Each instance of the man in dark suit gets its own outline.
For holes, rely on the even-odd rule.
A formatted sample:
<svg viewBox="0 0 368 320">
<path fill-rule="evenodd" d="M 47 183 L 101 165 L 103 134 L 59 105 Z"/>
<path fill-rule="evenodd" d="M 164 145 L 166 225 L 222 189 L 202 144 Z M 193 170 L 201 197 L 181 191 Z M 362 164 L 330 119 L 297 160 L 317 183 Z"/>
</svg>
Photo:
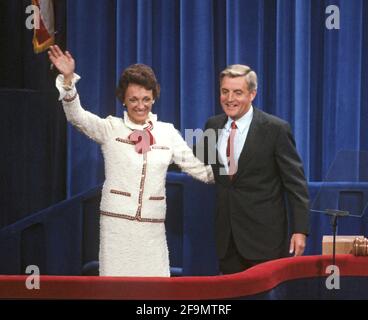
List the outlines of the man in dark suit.
<svg viewBox="0 0 368 320">
<path fill-rule="evenodd" d="M 305 247 L 309 226 L 309 197 L 301 159 L 298 155 L 289 124 L 252 106 L 252 102 L 257 92 L 257 75 L 246 65 L 231 65 L 220 73 L 220 100 L 224 113 L 210 118 L 206 124 L 206 129 L 214 129 L 216 133 L 216 144 L 207 143 L 206 150 L 217 154 L 217 161 L 212 163 L 216 184 L 216 203 L 215 236 L 220 269 L 223 274 L 227 274 L 239 272 L 264 261 L 285 257 L 289 254 L 302 255 Z M 292 236 L 289 243 L 288 231 Z M 288 204 L 289 218 L 286 208 Z"/>
</svg>

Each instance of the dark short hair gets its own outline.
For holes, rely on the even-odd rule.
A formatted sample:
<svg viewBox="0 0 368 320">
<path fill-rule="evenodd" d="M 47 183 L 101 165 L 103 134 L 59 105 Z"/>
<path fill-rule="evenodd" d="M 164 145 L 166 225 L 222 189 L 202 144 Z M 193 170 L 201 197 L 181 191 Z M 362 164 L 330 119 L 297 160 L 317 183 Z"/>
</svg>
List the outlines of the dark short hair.
<svg viewBox="0 0 368 320">
<path fill-rule="evenodd" d="M 116 90 L 116 95 L 119 100 L 124 104 L 125 94 L 129 84 L 136 84 L 142 86 L 147 90 L 152 90 L 153 95 L 153 99 L 158 98 L 160 93 L 160 86 L 152 69 L 152 68 L 144 64 L 133 64 L 125 69 L 120 77 L 117 89 Z"/>
</svg>

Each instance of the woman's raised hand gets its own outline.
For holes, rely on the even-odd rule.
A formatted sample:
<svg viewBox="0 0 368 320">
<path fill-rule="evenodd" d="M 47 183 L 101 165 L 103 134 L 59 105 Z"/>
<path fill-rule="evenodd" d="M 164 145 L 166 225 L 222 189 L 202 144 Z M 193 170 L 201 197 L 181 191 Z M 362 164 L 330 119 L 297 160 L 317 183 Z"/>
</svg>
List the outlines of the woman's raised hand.
<svg viewBox="0 0 368 320">
<path fill-rule="evenodd" d="M 53 65 L 58 69 L 60 73 L 64 75 L 64 83 L 66 84 L 70 84 L 72 79 L 75 68 L 75 62 L 73 58 L 69 52 L 65 50 L 65 55 L 56 44 L 52 46 L 50 46 L 50 50 L 48 52 L 49 58 Z"/>
</svg>

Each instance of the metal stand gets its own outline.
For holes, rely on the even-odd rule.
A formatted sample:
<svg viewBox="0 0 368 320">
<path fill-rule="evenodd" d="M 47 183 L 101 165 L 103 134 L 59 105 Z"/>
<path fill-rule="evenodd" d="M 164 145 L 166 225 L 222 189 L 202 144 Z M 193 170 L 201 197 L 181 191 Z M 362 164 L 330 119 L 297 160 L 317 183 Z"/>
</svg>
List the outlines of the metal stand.
<svg viewBox="0 0 368 320">
<path fill-rule="evenodd" d="M 331 209 L 326 209 L 325 213 L 330 216 L 331 216 L 331 224 L 333 231 L 333 264 L 335 267 L 335 259 L 336 243 L 336 239 L 337 227 L 338 217 L 348 216 L 350 212 L 346 211 Z"/>
</svg>

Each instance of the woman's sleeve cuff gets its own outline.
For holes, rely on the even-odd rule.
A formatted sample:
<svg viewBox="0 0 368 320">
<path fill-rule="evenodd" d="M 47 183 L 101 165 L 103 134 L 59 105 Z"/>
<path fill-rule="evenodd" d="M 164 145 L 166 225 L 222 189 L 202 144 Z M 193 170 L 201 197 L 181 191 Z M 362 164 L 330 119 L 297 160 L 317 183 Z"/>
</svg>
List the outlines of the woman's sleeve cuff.
<svg viewBox="0 0 368 320">
<path fill-rule="evenodd" d="M 64 76 L 61 74 L 58 75 L 56 79 L 56 86 L 59 92 L 59 101 L 64 99 L 65 98 L 66 100 L 70 99 L 76 95 L 76 89 L 75 84 L 79 81 L 80 77 L 78 74 L 74 73 L 73 76 L 72 80 L 70 85 L 65 85 L 64 82 Z"/>
</svg>

